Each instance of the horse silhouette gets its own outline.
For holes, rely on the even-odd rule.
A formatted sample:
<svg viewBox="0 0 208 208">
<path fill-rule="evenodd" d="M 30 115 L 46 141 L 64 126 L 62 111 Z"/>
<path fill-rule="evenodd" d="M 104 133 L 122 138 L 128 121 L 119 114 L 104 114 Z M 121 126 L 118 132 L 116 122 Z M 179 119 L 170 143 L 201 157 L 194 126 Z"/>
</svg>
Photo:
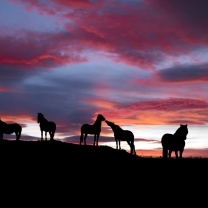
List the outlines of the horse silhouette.
<svg viewBox="0 0 208 208">
<path fill-rule="evenodd" d="M 94 141 L 93 145 L 95 146 L 96 144 L 98 147 L 98 142 L 101 130 L 101 127 L 102 121 L 105 121 L 105 118 L 102 116 L 104 115 L 98 114 L 97 118 L 94 124 L 93 125 L 87 124 L 83 124 L 81 127 L 80 146 L 84 139 L 84 144 L 85 146 L 86 144 L 86 139 L 88 134 L 94 134 Z M 83 137 L 84 134 L 84 138 Z"/>
<path fill-rule="evenodd" d="M 105 120 L 106 124 L 109 126 L 110 126 L 114 133 L 114 137 L 116 141 L 116 149 L 118 149 L 118 145 L 120 150 L 121 148 L 120 141 L 126 141 L 130 147 L 131 153 L 131 154 L 135 154 L 136 155 L 135 147 L 134 142 L 134 135 L 131 131 L 127 130 L 124 130 L 119 126 L 115 124 L 114 123 L 107 120 Z"/>
<path fill-rule="evenodd" d="M 180 153 L 180 159 L 182 158 L 182 154 L 184 150 L 186 137 L 188 133 L 187 123 L 186 125 L 184 125 L 180 124 L 180 126 L 176 131 L 174 134 L 171 134 L 167 133 L 162 136 L 161 141 L 163 149 L 163 158 L 167 158 L 168 155 L 170 159 L 172 151 L 176 151 L 175 152 L 176 159 L 178 159 L 178 150 Z"/>
<path fill-rule="evenodd" d="M 45 131 L 45 140 L 47 140 L 47 132 L 49 132 L 50 136 L 50 138 L 51 142 L 54 138 L 54 136 L 56 129 L 56 124 L 54 122 L 50 121 L 47 120 L 42 113 L 38 113 L 37 120 L 38 123 L 40 123 L 39 126 L 40 126 L 41 134 L 41 141 L 43 141 L 43 131 Z"/>
<path fill-rule="evenodd" d="M 8 124 L 4 122 L 0 119 L 0 139 L 3 140 L 3 133 L 6 134 L 10 134 L 15 133 L 16 135 L 16 140 L 18 141 L 20 139 L 21 135 L 22 128 L 19 124 L 15 123 L 11 124 Z"/>
</svg>

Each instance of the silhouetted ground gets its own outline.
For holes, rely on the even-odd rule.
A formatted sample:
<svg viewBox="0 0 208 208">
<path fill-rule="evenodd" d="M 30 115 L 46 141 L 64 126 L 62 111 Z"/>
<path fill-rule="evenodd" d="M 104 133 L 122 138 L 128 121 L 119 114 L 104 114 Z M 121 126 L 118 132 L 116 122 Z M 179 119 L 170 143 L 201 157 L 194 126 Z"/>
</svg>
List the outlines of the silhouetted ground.
<svg viewBox="0 0 208 208">
<path fill-rule="evenodd" d="M 56 200 L 57 196 L 70 200 L 74 200 L 74 197 L 78 197 L 77 204 L 83 203 L 82 197 L 86 197 L 93 201 L 93 198 L 100 197 L 108 201 L 109 197 L 113 197 L 124 194 L 124 198 L 128 195 L 132 195 L 133 199 L 128 202 L 131 203 L 145 199 L 141 198 L 145 195 L 161 197 L 165 193 L 178 194 L 181 196 L 191 190 L 199 192 L 201 187 L 207 185 L 208 169 L 208 159 L 191 158 L 164 160 L 160 158 L 143 157 L 131 155 L 124 150 L 117 150 L 107 146 L 88 146 L 65 143 L 60 141 L 14 141 L 4 140 L 0 142 L 0 155 L 1 185 L 5 183 L 3 187 L 5 193 L 30 197 L 33 201 L 37 197 L 38 204 L 42 196 L 48 205 L 53 204 L 53 200 Z M 121 197 L 118 203 L 122 204 Z M 193 190 L 194 185 L 198 187 Z M 44 198 L 46 196 L 50 198 Z"/>
</svg>

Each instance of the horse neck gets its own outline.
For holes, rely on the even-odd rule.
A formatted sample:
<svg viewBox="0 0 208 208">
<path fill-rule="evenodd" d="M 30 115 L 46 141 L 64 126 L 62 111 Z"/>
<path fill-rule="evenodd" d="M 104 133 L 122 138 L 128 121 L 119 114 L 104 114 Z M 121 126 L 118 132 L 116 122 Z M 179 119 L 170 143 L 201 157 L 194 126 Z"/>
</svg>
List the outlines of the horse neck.
<svg viewBox="0 0 208 208">
<path fill-rule="evenodd" d="M 42 116 L 41 122 L 48 122 L 48 120 L 43 117 Z"/>
<path fill-rule="evenodd" d="M 122 130 L 120 126 L 116 125 L 112 125 L 114 126 L 111 126 L 113 131 L 116 132 L 120 131 L 121 130 Z"/>
<path fill-rule="evenodd" d="M 186 138 L 186 135 L 188 135 L 179 129 L 178 128 L 174 134 L 175 137 L 178 138 Z"/>
<path fill-rule="evenodd" d="M 102 121 L 98 119 L 97 119 L 93 125 L 96 126 L 101 126 Z"/>
</svg>

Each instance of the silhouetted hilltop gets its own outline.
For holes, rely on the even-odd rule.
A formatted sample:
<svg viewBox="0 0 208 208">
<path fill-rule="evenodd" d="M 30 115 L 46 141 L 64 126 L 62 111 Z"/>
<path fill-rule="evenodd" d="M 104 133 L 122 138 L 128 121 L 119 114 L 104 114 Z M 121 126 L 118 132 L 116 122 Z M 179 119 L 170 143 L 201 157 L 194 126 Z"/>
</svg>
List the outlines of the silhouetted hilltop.
<svg viewBox="0 0 208 208">
<path fill-rule="evenodd" d="M 82 204 L 84 200 L 74 200 L 78 197 L 85 197 L 89 200 L 83 204 L 87 205 L 97 202 L 92 198 L 108 196 L 106 202 L 111 203 L 109 197 L 128 193 L 128 197 L 133 197 L 131 201 L 134 204 L 145 199 L 141 196 L 146 196 L 161 195 L 160 190 L 165 193 L 176 186 L 179 190 L 183 192 L 181 196 L 189 189 L 190 184 L 198 187 L 206 181 L 208 159 L 185 159 L 179 160 L 173 159 L 169 160 L 165 160 L 161 158 L 148 158 L 132 155 L 124 150 L 117 150 L 107 146 L 97 146 L 72 144 L 59 141 L 16 141 L 2 140 L 0 144 L 1 185 L 3 190 L 9 189 L 6 194 L 11 192 L 18 195 L 21 202 L 25 199 L 31 198 L 31 203 L 35 202 L 39 204 L 44 200 L 47 205 L 53 205 L 56 198 L 59 203 L 63 202 L 71 205 L 73 199 L 77 205 Z M 122 205 L 122 199 L 118 202 Z M 134 198 L 131 193 L 135 193 Z M 63 201 L 63 194 L 65 197 Z"/>
<path fill-rule="evenodd" d="M 112 164 L 112 168 L 122 168 L 120 167 L 126 168 L 131 167 L 137 169 L 143 169 L 143 171 L 147 171 L 152 169 L 154 166 L 158 172 L 165 172 L 164 168 L 177 166 L 177 170 L 180 165 L 182 169 L 187 170 L 188 168 L 193 169 L 193 167 L 199 166 L 203 167 L 202 164 L 207 163 L 208 159 L 204 159 L 184 158 L 181 160 L 172 159 L 170 160 L 165 160 L 161 158 L 142 157 L 137 155 L 132 155 L 124 150 L 117 150 L 108 146 L 98 146 L 86 145 L 86 146 L 77 144 L 67 143 L 60 141 L 30 141 L 0 140 L 0 154 L 2 163 L 16 163 L 24 165 L 32 166 L 36 164 L 40 166 L 43 165 L 43 169 L 46 165 L 51 166 L 58 165 L 62 168 L 65 168 L 66 166 L 79 165 L 79 166 L 88 164 L 95 168 L 95 165 L 102 167 L 108 167 Z"/>
</svg>

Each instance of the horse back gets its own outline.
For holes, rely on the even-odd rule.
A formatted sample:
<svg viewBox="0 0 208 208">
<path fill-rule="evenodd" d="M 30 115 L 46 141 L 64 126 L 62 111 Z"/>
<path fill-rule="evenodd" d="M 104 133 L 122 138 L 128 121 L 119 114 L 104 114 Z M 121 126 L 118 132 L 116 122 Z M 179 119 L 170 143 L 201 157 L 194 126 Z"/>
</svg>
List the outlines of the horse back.
<svg viewBox="0 0 208 208">
<path fill-rule="evenodd" d="M 83 124 L 81 128 L 81 133 L 93 134 L 97 134 L 101 132 L 101 128 L 99 126 L 99 128 L 93 125 L 87 124 Z"/>
<path fill-rule="evenodd" d="M 134 135 L 131 131 L 127 130 L 120 129 L 119 131 L 114 131 L 114 137 L 117 139 L 124 141 L 133 141 L 134 139 Z"/>
<path fill-rule="evenodd" d="M 15 132 L 19 132 L 23 129 L 22 128 L 19 124 L 15 123 L 11 124 L 7 124 L 3 126 L 2 132 L 6 134 L 10 134 Z"/>
<path fill-rule="evenodd" d="M 185 141 L 183 140 L 179 140 L 172 134 L 167 133 L 168 134 L 164 134 L 162 137 L 161 142 L 163 147 L 167 149 L 175 150 L 182 149 L 185 147 Z"/>
<path fill-rule="evenodd" d="M 166 148 L 168 148 L 169 147 L 171 142 L 172 142 L 173 136 L 172 134 L 167 133 L 163 135 L 161 139 L 162 146 Z"/>
<path fill-rule="evenodd" d="M 56 124 L 54 122 L 50 121 L 48 122 L 40 123 L 40 128 L 44 131 L 49 132 L 54 131 L 55 133 L 56 128 Z"/>
</svg>

